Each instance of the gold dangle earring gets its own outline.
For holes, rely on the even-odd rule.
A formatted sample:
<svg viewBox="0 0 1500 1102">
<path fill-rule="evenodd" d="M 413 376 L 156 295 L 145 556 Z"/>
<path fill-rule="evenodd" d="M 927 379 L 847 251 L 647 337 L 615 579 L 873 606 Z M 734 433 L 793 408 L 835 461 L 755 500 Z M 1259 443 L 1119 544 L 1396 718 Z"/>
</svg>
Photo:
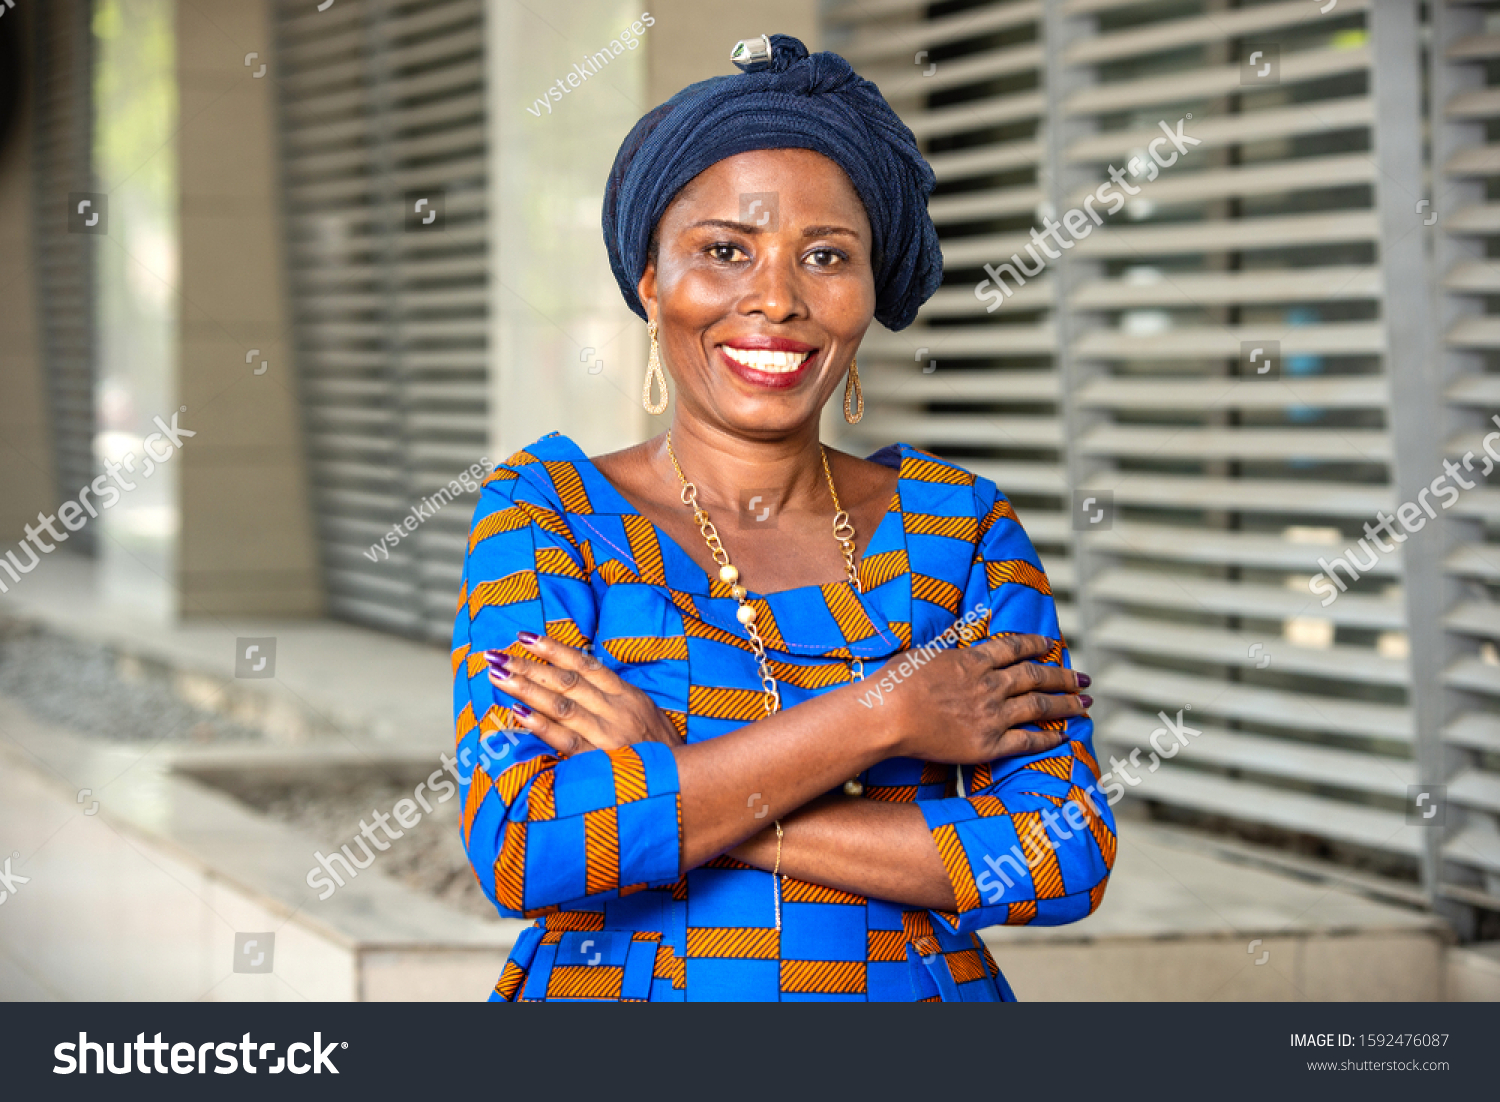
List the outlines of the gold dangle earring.
<svg viewBox="0 0 1500 1102">
<path fill-rule="evenodd" d="M 846 421 L 850 424 L 856 424 L 862 419 L 864 408 L 863 396 L 857 369 L 857 357 L 852 360 L 846 379 L 846 386 L 844 396 L 844 414 Z"/>
<path fill-rule="evenodd" d="M 670 398 L 667 381 L 661 363 L 658 335 L 659 329 L 658 324 L 653 320 L 648 323 L 648 333 L 651 341 L 648 366 L 643 386 L 643 406 L 650 414 L 659 415 L 666 409 Z M 659 403 L 653 404 L 651 397 L 653 378 L 658 385 L 661 396 Z"/>
</svg>

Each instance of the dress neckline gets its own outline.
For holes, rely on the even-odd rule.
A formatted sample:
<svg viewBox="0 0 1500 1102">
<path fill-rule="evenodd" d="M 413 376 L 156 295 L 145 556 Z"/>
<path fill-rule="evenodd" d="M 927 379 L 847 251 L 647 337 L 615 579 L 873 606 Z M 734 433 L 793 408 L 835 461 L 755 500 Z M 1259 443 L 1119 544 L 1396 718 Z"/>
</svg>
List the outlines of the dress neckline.
<svg viewBox="0 0 1500 1102">
<path fill-rule="evenodd" d="M 708 574 L 674 537 L 637 509 L 570 437 L 564 436 L 567 448 L 577 456 L 572 461 L 575 466 L 584 465 L 615 499 L 610 510 L 621 515 L 639 517 L 650 525 L 659 543 L 672 549 L 679 558 L 690 564 L 702 580 L 704 590 L 708 591 L 717 579 Z M 879 543 L 888 525 L 900 523 L 900 467 L 905 447 L 899 443 L 882 448 L 865 459 L 898 471 L 897 482 L 885 511 L 859 557 L 857 565 L 862 585 L 868 585 L 863 570 L 869 550 Z M 861 596 L 850 584 L 846 576 L 835 581 L 816 583 L 763 593 L 746 585 L 749 598 L 767 601 L 815 591 L 825 594 L 832 590 L 848 589 L 857 596 Z M 897 463 L 882 462 L 887 458 L 895 458 Z"/>
</svg>

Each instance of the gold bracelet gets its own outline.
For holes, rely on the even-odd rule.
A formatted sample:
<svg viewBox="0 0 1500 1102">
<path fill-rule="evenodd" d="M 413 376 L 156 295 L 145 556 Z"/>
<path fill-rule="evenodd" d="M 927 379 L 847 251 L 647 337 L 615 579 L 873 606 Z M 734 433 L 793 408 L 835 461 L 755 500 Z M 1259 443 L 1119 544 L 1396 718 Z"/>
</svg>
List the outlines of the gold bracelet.
<svg viewBox="0 0 1500 1102">
<path fill-rule="evenodd" d="M 781 861 L 783 829 L 778 819 L 774 823 L 777 839 L 777 847 L 775 863 L 773 870 L 773 897 L 775 912 L 775 929 L 779 932 L 781 928 L 781 898 L 779 869 Z"/>
</svg>

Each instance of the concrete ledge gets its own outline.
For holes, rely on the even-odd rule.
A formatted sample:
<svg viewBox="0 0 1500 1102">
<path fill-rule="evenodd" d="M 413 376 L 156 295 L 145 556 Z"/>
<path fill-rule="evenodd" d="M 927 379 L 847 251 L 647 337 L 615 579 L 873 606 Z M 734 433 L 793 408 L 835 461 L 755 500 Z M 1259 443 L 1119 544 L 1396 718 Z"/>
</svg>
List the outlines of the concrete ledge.
<svg viewBox="0 0 1500 1102">
<path fill-rule="evenodd" d="M 1039 941 L 995 956 L 1022 1001 L 1441 1001 L 1444 946 L 1440 938 L 1416 931 L 1405 935 L 1375 935 L 1356 932 L 1337 937 L 1297 933 L 1264 939 L 1247 955 L 1248 938 L 1106 939 L 1085 945 Z M 1255 967 L 1255 960 L 1268 953 L 1264 967 Z"/>
<path fill-rule="evenodd" d="M 524 921 L 474 919 L 370 870 L 321 902 L 303 880 L 315 848 L 327 847 L 172 769 L 189 752 L 100 744 L 45 727 L 0 697 L 0 830 L 15 871 L 28 878 L 0 908 L 0 999 L 329 1000 L 486 999 Z M 275 932 L 273 973 L 251 974 L 234 972 L 236 932 Z M 435 813 L 458 813 L 452 803 L 435 806 Z"/>
<path fill-rule="evenodd" d="M 1489 945 L 1476 948 L 1454 948 L 1449 951 L 1446 961 L 1446 997 L 1448 1001 L 1500 1001 L 1500 945 Z"/>
<path fill-rule="evenodd" d="M 1093 917 L 1069 927 L 993 927 L 982 935 L 1022 1000 L 1220 1001 L 1437 1000 L 1443 999 L 1444 956 L 1451 934 L 1440 918 L 1418 910 L 1376 902 L 1344 890 L 1222 860 L 1197 834 L 1127 818 L 1120 822 L 1118 858 L 1102 905 Z"/>
<path fill-rule="evenodd" d="M 27 948 L 0 950 L 0 998 L 425 1000 L 486 998 L 523 921 L 471 919 L 374 872 L 357 877 L 322 902 L 303 880 L 315 849 L 332 847 L 251 810 L 196 777 L 311 777 L 355 768 L 399 778 L 431 762 L 417 750 L 378 759 L 347 745 L 289 752 L 284 746 L 144 748 L 104 744 L 48 729 L 0 697 L 0 834 L 20 855 L 14 867 L 30 879 L 0 911 L 0 944 Z M 1126 821 L 1118 862 L 1103 908 L 1088 921 L 1063 928 L 993 928 L 984 934 L 1020 998 L 1027 1000 L 1432 1000 L 1444 997 L 1446 927 L 1435 917 L 1216 859 L 1170 829 Z M 275 931 L 274 973 L 260 976 L 234 972 L 234 934 Z M 1483 989 L 1480 965 L 1466 960 L 1446 967 L 1470 998 Z"/>
</svg>

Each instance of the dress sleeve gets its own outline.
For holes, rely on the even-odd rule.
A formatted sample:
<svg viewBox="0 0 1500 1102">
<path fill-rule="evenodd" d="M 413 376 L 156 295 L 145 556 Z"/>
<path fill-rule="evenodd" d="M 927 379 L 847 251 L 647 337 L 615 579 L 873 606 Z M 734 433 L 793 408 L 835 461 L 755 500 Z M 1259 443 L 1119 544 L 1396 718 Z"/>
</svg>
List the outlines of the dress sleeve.
<svg viewBox="0 0 1500 1102">
<path fill-rule="evenodd" d="M 581 649 L 591 644 L 598 611 L 586 564 L 590 551 L 574 540 L 558 503 L 512 460 L 486 479 L 469 537 L 453 640 L 457 761 L 463 842 L 481 888 L 505 916 L 530 918 L 566 905 L 597 902 L 678 878 L 681 851 L 678 774 L 670 749 L 648 741 L 610 752 L 590 751 L 561 762 L 540 739 L 514 725 L 510 697 L 491 684 L 484 652 L 493 649 L 520 655 L 519 632 L 531 630 Z"/>
<path fill-rule="evenodd" d="M 1099 770 L 1092 745 L 1093 722 L 1085 716 L 1042 723 L 1043 729 L 1066 730 L 1067 740 L 1046 753 L 1004 758 L 964 769 L 966 796 L 918 801 L 951 881 L 959 911 L 932 911 L 934 920 L 961 934 L 992 925 L 1065 924 L 1088 916 L 1101 902 L 1117 850 L 1113 812 L 1098 790 Z M 1049 585 L 1032 544 L 1007 500 L 995 490 L 986 502 L 983 479 L 976 489 L 980 536 L 963 608 L 978 612 L 970 639 L 1019 633 L 1043 635 L 1057 641 L 1051 654 L 1040 661 L 1071 667 Z"/>
</svg>

